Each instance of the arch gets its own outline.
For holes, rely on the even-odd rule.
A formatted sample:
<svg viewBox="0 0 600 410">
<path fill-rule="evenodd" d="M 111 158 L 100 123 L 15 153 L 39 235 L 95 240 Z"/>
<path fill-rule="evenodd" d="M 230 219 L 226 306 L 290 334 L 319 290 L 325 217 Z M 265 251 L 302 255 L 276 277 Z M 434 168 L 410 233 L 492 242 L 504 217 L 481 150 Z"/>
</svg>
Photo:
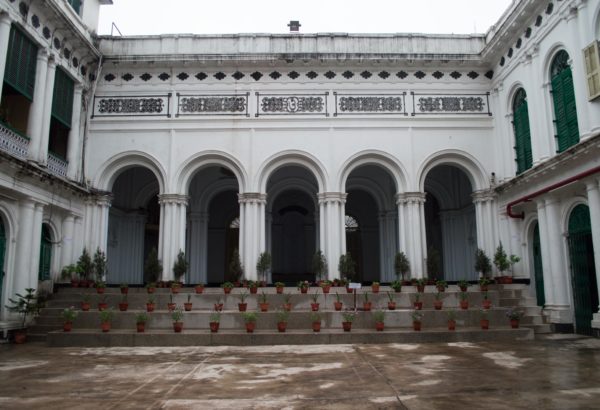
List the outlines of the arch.
<svg viewBox="0 0 600 410">
<path fill-rule="evenodd" d="M 200 208 L 201 212 L 208 212 L 208 208 L 210 203 L 214 197 L 223 192 L 228 191 L 239 191 L 239 186 L 237 180 L 236 182 L 224 180 L 219 180 L 209 184 L 209 185 L 200 196 L 197 201 L 195 199 L 190 209 Z"/>
<path fill-rule="evenodd" d="M 275 201 L 279 195 L 288 190 L 298 190 L 304 193 L 313 200 L 314 210 L 319 209 L 317 194 L 314 191 L 314 186 L 309 182 L 300 178 L 290 178 L 283 181 L 281 181 L 273 185 L 269 190 L 267 201 L 267 212 L 272 212 L 272 208 Z"/>
<path fill-rule="evenodd" d="M 473 192 L 487 188 L 487 181 L 485 169 L 480 162 L 471 155 L 463 151 L 448 149 L 434 153 L 425 160 L 420 167 L 417 174 L 418 188 L 418 192 L 424 192 L 425 180 L 429 172 L 435 167 L 439 165 L 452 165 L 457 167 L 462 170 L 470 181 Z"/>
<path fill-rule="evenodd" d="M 561 226 L 562 232 L 569 232 L 569 219 L 573 211 L 577 206 L 582 205 L 589 206 L 587 199 L 584 195 L 575 195 L 568 198 L 563 202 L 563 206 L 561 212 Z"/>
<path fill-rule="evenodd" d="M 261 193 L 266 193 L 267 182 L 272 174 L 280 168 L 284 166 L 294 165 L 302 167 L 310 171 L 318 182 L 318 192 L 326 192 L 328 187 L 327 185 L 328 177 L 325 167 L 317 158 L 307 152 L 296 150 L 288 150 L 277 153 L 265 160 L 258 170 L 256 179 L 254 182 L 254 188 Z"/>
<path fill-rule="evenodd" d="M 128 151 L 116 155 L 107 160 L 99 169 L 94 184 L 100 189 L 107 191 L 111 191 L 114 183 L 119 175 L 128 169 L 138 166 L 149 169 L 155 176 L 159 185 L 159 193 L 164 193 L 165 189 L 166 173 L 164 169 L 157 159 L 146 153 L 139 151 Z"/>
<path fill-rule="evenodd" d="M 510 86 L 509 91 L 507 95 L 508 97 L 506 101 L 505 100 L 506 113 L 508 113 L 512 115 L 513 111 L 515 97 L 517 93 L 520 89 L 522 89 L 527 93 L 525 85 L 520 81 L 516 81 Z"/>
<path fill-rule="evenodd" d="M 338 176 L 339 186 L 338 188 L 339 192 L 345 192 L 346 181 L 353 170 L 364 165 L 375 165 L 381 167 L 391 175 L 396 187 L 396 192 L 404 192 L 407 190 L 406 171 L 400 162 L 399 162 L 392 156 L 382 151 L 376 150 L 365 150 L 356 153 L 345 161 L 340 170 Z"/>
<path fill-rule="evenodd" d="M 542 73 L 539 73 L 542 77 L 545 84 L 549 84 L 551 81 L 551 66 L 554 59 L 559 52 L 564 51 L 570 56 L 574 55 L 563 42 L 557 42 L 550 46 L 547 53 L 544 58 L 542 67 L 543 71 Z"/>
<path fill-rule="evenodd" d="M 359 178 L 355 179 L 346 186 L 345 192 L 349 192 L 351 190 L 361 190 L 366 192 L 372 196 L 377 205 L 379 212 L 383 211 L 387 209 L 386 204 L 390 204 L 390 198 L 378 185 L 373 183 L 369 180 L 365 178 Z"/>
<path fill-rule="evenodd" d="M 520 174 L 533 167 L 533 161 L 531 140 L 530 125 L 527 100 L 527 94 L 524 88 L 518 88 L 515 92 L 513 98 L 512 110 L 513 116 L 514 148 L 515 152 L 516 174 Z"/>
<path fill-rule="evenodd" d="M 185 193 L 189 191 L 189 187 L 192 180 L 196 173 L 203 168 L 210 166 L 221 166 L 233 172 L 237 180 L 239 188 L 239 192 L 246 192 L 248 179 L 247 174 L 242 165 L 234 156 L 222 151 L 212 150 L 198 153 L 184 161 L 180 167 L 176 172 L 173 179 L 174 188 L 177 193 Z"/>
</svg>

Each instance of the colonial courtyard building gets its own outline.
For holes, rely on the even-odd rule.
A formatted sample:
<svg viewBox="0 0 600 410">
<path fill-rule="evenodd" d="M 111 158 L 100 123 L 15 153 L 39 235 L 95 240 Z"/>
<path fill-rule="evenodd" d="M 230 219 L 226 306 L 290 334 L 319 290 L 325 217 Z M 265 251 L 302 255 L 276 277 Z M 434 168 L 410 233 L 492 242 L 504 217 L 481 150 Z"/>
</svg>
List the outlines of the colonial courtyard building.
<svg viewBox="0 0 600 410">
<path fill-rule="evenodd" d="M 0 249 L 2 318 L 10 317 L 4 307 L 8 298 L 28 287 L 38 288 L 59 282 L 61 269 L 77 260 L 83 249 L 106 251 L 109 283 L 144 284 L 144 260 L 155 247 L 164 266 L 163 280 L 173 279 L 172 265 L 181 249 L 191 263 L 185 282 L 221 283 L 229 278 L 228 266 L 235 248 L 239 250 L 247 279 L 257 279 L 256 262 L 261 251 L 273 254 L 271 281 L 312 280 L 311 259 L 321 249 L 329 262 L 328 278 L 338 277 L 337 260 L 348 251 L 356 260 L 359 281 L 394 281 L 394 257 L 400 250 L 410 258 L 412 278 L 427 277 L 426 259 L 434 252 L 441 256 L 438 277 L 449 281 L 478 279 L 473 262 L 477 247 L 492 255 L 499 244 L 521 260 L 513 266 L 514 278 L 527 282 L 554 328 L 587 333 L 600 329 L 598 293 L 600 265 L 600 63 L 597 51 L 600 34 L 600 0 L 516 0 L 487 33 L 470 35 L 305 33 L 97 37 L 98 9 L 112 0 L 0 1 Z"/>
</svg>

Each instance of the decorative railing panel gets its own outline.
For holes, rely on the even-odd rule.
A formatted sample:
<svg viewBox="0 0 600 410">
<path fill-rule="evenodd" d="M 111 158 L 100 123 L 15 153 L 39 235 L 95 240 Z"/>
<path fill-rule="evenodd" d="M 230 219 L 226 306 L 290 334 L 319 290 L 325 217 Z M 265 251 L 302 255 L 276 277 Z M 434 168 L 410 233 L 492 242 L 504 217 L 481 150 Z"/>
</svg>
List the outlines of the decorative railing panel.
<svg viewBox="0 0 600 410">
<path fill-rule="evenodd" d="M 114 96 L 94 96 L 94 112 L 92 117 L 124 117 L 128 116 L 145 117 L 158 117 L 162 116 L 166 117 L 170 117 L 170 100 L 171 94 L 163 95 Z"/>
<path fill-rule="evenodd" d="M 177 112 L 174 117 L 184 116 L 207 115 L 238 115 L 249 116 L 248 105 L 249 93 L 239 94 L 200 95 L 190 95 L 177 93 Z"/>
<path fill-rule="evenodd" d="M 335 108 L 334 117 L 342 115 L 388 114 L 407 115 L 405 100 L 406 92 L 395 94 L 340 94 L 334 91 L 335 101 Z"/>
<path fill-rule="evenodd" d="M 267 115 L 319 115 L 328 116 L 327 106 L 328 92 L 317 94 L 262 94 L 256 91 L 257 107 L 256 117 Z"/>
<path fill-rule="evenodd" d="M 412 116 L 419 115 L 446 114 L 478 114 L 492 116 L 489 106 L 489 93 L 483 94 L 423 94 L 411 92 L 413 99 L 413 111 Z"/>
<path fill-rule="evenodd" d="M 68 162 L 49 152 L 48 157 L 48 161 L 47 168 L 50 173 L 60 177 L 66 178 L 67 174 Z"/>
<path fill-rule="evenodd" d="M 12 155 L 23 159 L 27 158 L 29 143 L 29 139 L 12 129 L 8 126 L 0 122 L 0 149 Z"/>
</svg>

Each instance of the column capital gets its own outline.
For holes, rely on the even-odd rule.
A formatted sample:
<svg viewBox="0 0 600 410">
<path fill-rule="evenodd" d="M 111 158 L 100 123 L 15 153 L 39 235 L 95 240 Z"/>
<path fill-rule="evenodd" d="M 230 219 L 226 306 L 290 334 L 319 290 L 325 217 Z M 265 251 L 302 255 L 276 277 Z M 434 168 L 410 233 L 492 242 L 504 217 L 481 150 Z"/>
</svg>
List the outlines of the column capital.
<svg viewBox="0 0 600 410">
<path fill-rule="evenodd" d="M 187 207 L 189 200 L 189 196 L 182 194 L 159 194 L 158 196 L 158 200 L 159 204 L 167 204 L 186 205 Z"/>
<path fill-rule="evenodd" d="M 593 190 L 597 190 L 600 188 L 599 183 L 600 185 L 600 178 L 599 180 L 597 176 L 594 176 L 587 178 L 582 181 L 585 185 L 588 192 L 595 191 Z"/>
<path fill-rule="evenodd" d="M 471 195 L 472 198 L 474 203 L 475 203 L 487 202 L 495 200 L 497 198 L 497 194 L 493 190 L 489 189 L 483 189 L 485 190 L 474 191 Z"/>
<path fill-rule="evenodd" d="M 267 198 L 267 194 L 255 192 L 246 192 L 244 193 L 239 193 L 238 196 L 238 201 L 240 204 L 243 203 L 251 203 L 266 204 Z"/>
<path fill-rule="evenodd" d="M 345 204 L 348 193 L 338 192 L 321 192 L 317 194 L 319 204 L 329 203 L 328 202 L 334 203 Z"/>
<path fill-rule="evenodd" d="M 10 25 L 12 22 L 10 16 L 8 12 L 3 10 L 0 10 L 0 24 L 5 24 Z"/>
<path fill-rule="evenodd" d="M 396 194 L 396 205 L 405 204 L 426 203 L 426 192 L 405 192 Z"/>
</svg>

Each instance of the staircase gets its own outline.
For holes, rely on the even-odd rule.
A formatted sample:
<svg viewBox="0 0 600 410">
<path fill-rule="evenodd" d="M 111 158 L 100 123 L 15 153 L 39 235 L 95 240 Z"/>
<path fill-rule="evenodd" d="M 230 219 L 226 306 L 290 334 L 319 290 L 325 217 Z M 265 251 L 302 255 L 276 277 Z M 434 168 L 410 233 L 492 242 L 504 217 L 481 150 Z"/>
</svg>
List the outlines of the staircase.
<svg viewBox="0 0 600 410">
<path fill-rule="evenodd" d="M 28 331 L 29 340 L 45 341 L 51 346 L 123 346 L 232 345 L 293 344 L 442 342 L 532 339 L 534 333 L 546 333 L 550 331 L 549 325 L 544 323 L 540 308 L 535 305 L 535 300 L 527 295 L 527 286 L 519 284 L 492 285 L 488 293 L 493 307 L 488 311 L 490 330 L 481 330 L 479 324 L 482 296 L 477 286 L 469 288 L 469 310 L 459 308 L 459 289 L 451 285 L 443 295 L 443 310 L 433 310 L 436 288 L 428 285 L 420 300 L 424 301 L 422 331 L 418 332 L 412 329 L 412 304 L 417 293 L 414 286 L 404 286 L 401 293 L 395 293 L 388 287 L 382 285 L 380 293 L 373 294 L 369 286 L 358 291 L 356 298 L 358 309 L 362 308 L 364 292 L 369 292 L 369 298 L 373 303 L 373 311 L 377 309 L 385 310 L 385 331 L 376 332 L 372 312 L 358 311 L 350 332 L 342 331 L 342 312 L 335 311 L 333 307 L 337 291 L 343 304 L 343 310 L 354 308 L 354 295 L 346 293 L 346 288 L 332 288 L 331 293 L 325 296 L 319 288 L 312 287 L 307 294 L 302 294 L 295 288 L 285 288 L 284 293 L 292 294 L 292 306 L 286 333 L 278 333 L 276 323 L 276 312 L 283 303 L 283 295 L 276 294 L 276 289 L 271 287 L 259 289 L 267 294 L 270 305 L 268 312 L 259 312 L 255 333 L 247 333 L 241 314 L 238 310 L 239 296 L 243 289 L 234 289 L 231 295 L 224 295 L 221 288 L 206 288 L 203 294 L 195 294 L 193 288 L 183 288 L 179 294 L 172 297 L 177 306 L 182 307 L 188 296 L 193 304 L 193 311 L 184 313 L 184 329 L 182 334 L 173 333 L 171 315 L 166 308 L 171 297 L 169 289 L 157 289 L 153 296 L 157 309 L 150 314 L 145 333 L 136 333 L 135 315 L 144 310 L 149 296 L 144 288 L 130 288 L 127 298 L 129 306 L 126 312 L 118 311 L 118 304 L 122 299 L 119 288 L 107 288 L 104 296 L 97 295 L 95 289 L 59 288 Z M 60 314 L 65 307 L 74 306 L 79 309 L 86 294 L 92 306 L 89 312 L 80 311 L 71 332 L 63 332 Z M 103 296 L 115 313 L 110 332 L 101 333 L 97 301 Z M 318 291 L 322 322 L 321 332 L 313 333 L 311 326 L 310 311 L 311 295 Z M 219 333 L 209 333 L 209 319 L 215 303 L 220 300 L 224 303 Z M 511 329 L 505 314 L 508 307 L 520 307 L 524 312 L 520 329 Z M 457 331 L 447 331 L 447 313 L 450 309 L 456 313 Z M 248 311 L 258 312 L 258 295 L 248 295 Z M 387 291 L 391 291 L 397 304 L 396 310 L 387 310 Z"/>
</svg>

